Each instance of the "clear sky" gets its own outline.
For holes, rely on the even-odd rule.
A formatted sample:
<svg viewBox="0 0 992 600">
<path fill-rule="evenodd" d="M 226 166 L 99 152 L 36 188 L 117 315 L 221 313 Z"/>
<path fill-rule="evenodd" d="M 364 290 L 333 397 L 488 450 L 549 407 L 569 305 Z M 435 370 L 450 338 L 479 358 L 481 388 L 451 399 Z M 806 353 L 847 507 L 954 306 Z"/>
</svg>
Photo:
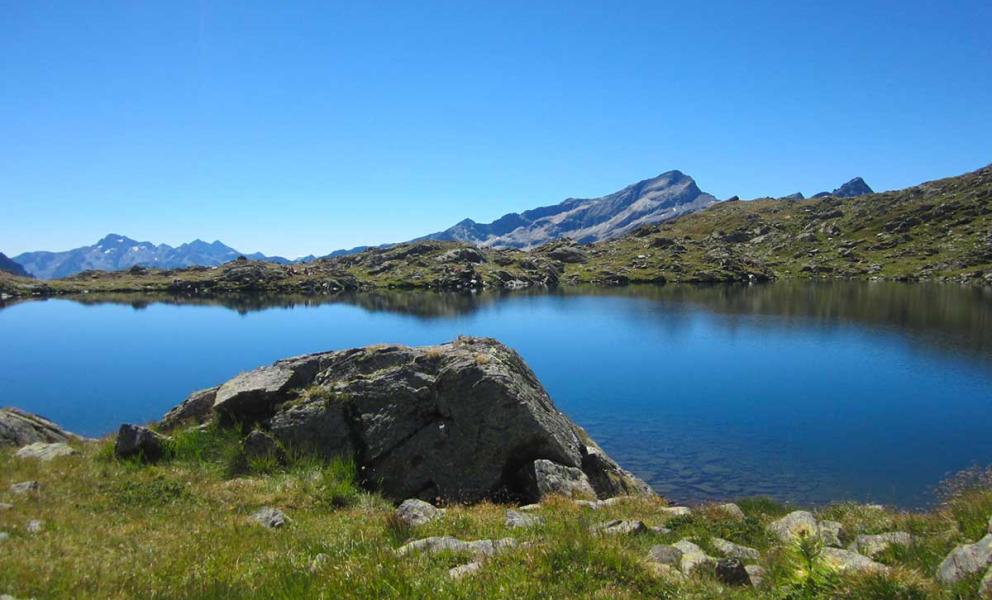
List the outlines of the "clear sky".
<svg viewBox="0 0 992 600">
<path fill-rule="evenodd" d="M 878 191 L 965 172 L 992 162 L 992 4 L 987 0 L 858 2 L 473 2 L 37 2 L 0 2 L 0 250 L 10 255 L 37 249 L 59 250 L 89 244 L 110 231 L 158 243 L 219 239 L 240 250 L 295 256 L 363 244 L 399 241 L 448 227 L 466 216 L 479 221 L 572 197 L 595 197 L 670 169 L 681 169 L 713 195 L 751 197 L 828 190 L 859 174 Z"/>
</svg>

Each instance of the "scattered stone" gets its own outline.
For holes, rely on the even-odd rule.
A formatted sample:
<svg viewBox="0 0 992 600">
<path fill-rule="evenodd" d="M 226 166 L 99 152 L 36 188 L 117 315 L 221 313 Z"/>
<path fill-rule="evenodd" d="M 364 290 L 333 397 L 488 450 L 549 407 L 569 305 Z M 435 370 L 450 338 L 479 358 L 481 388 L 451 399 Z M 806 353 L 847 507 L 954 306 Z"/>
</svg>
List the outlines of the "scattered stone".
<svg viewBox="0 0 992 600">
<path fill-rule="evenodd" d="M 14 455 L 19 458 L 31 459 L 35 459 L 46 462 L 58 457 L 76 454 L 76 451 L 65 442 L 46 443 L 44 442 L 36 442 L 20 448 Z"/>
<path fill-rule="evenodd" d="M 716 510 L 735 520 L 745 520 L 746 516 L 742 509 L 737 504 L 731 503 L 725 503 L 714 506 Z"/>
<path fill-rule="evenodd" d="M 30 520 L 25 528 L 28 533 L 38 533 L 42 531 L 44 524 L 44 522 L 40 520 Z"/>
<path fill-rule="evenodd" d="M 538 503 L 529 504 L 525 505 L 519 507 L 518 511 L 529 512 L 538 510 L 542 508 L 542 505 Z"/>
<path fill-rule="evenodd" d="M 29 494 L 35 494 L 40 492 L 41 488 L 41 484 L 37 481 L 25 481 L 11 485 L 9 489 L 12 493 L 20 495 Z"/>
<path fill-rule="evenodd" d="M 598 510 L 601 506 L 598 501 L 594 501 L 586 500 L 579 499 L 574 501 L 576 505 L 594 510 Z"/>
<path fill-rule="evenodd" d="M 838 522 L 825 520 L 818 523 L 819 535 L 825 546 L 838 547 L 843 547 L 843 541 L 847 536 L 842 524 Z"/>
<path fill-rule="evenodd" d="M 992 565 L 992 534 L 988 534 L 977 542 L 958 546 L 948 554 L 938 567 L 937 578 L 941 583 L 952 584 L 968 576 L 982 571 Z"/>
<path fill-rule="evenodd" d="M 285 453 L 276 440 L 269 434 L 265 432 L 253 429 L 243 441 L 242 445 L 245 456 L 251 459 L 265 459 L 269 458 L 274 459 L 280 462 L 284 462 L 285 458 Z"/>
<path fill-rule="evenodd" d="M 726 557 L 752 561 L 760 559 L 760 552 L 756 549 L 737 544 L 721 538 L 713 538 L 711 542 L 714 548 L 719 552 Z"/>
<path fill-rule="evenodd" d="M 5 511 L 10 510 L 14 508 L 14 505 L 9 503 L 4 503 L 0 502 L 0 511 Z"/>
<path fill-rule="evenodd" d="M 726 585 L 739 586 L 750 585 L 750 580 L 749 575 L 744 565 L 740 559 L 736 558 L 727 558 L 716 561 L 715 572 L 717 580 Z"/>
<path fill-rule="evenodd" d="M 402 502 L 395 511 L 395 517 L 409 527 L 414 527 L 426 524 L 443 516 L 444 510 L 440 509 L 425 501 L 414 498 L 410 498 Z"/>
<path fill-rule="evenodd" d="M 909 533 L 903 532 L 890 532 L 874 535 L 858 535 L 848 549 L 859 553 L 869 557 L 874 558 L 881 554 L 894 545 L 907 547 L 913 544 L 913 538 Z"/>
<path fill-rule="evenodd" d="M 825 547 L 821 555 L 825 562 L 834 568 L 842 572 L 849 571 L 875 571 L 884 572 L 888 571 L 888 567 L 869 558 L 855 552 L 838 548 L 829 547 Z"/>
<path fill-rule="evenodd" d="M 474 574 L 480 570 L 482 566 L 482 563 L 478 561 L 474 561 L 451 568 L 448 572 L 449 577 L 454 580 L 458 580 L 464 577 Z"/>
<path fill-rule="evenodd" d="M 114 453 L 117 458 L 122 459 L 137 457 L 150 462 L 155 462 L 164 456 L 165 448 L 164 444 L 169 438 L 142 426 L 129 424 L 122 424 L 120 428 L 115 442 Z"/>
<path fill-rule="evenodd" d="M 672 517 L 688 516 L 692 514 L 692 512 L 690 508 L 682 506 L 677 506 L 673 507 L 660 507 L 659 510 L 667 516 Z"/>
<path fill-rule="evenodd" d="M 8 446 L 21 447 L 38 442 L 49 443 L 80 441 L 85 439 L 63 429 L 53 422 L 40 416 L 12 407 L 0 409 L 0 446 Z"/>
<path fill-rule="evenodd" d="M 544 520 L 540 517 L 536 515 L 531 515 L 512 510 L 507 510 L 505 522 L 506 526 L 510 528 L 527 528 L 537 526 L 543 524 Z"/>
<path fill-rule="evenodd" d="M 680 568 L 683 574 L 690 575 L 696 568 L 712 568 L 716 562 L 715 558 L 710 557 L 697 545 L 687 540 L 681 540 L 673 546 L 682 552 L 682 556 L 680 562 Z"/>
<path fill-rule="evenodd" d="M 666 535 L 671 533 L 673 530 L 662 526 L 652 526 L 648 528 L 654 533 L 661 535 Z"/>
<path fill-rule="evenodd" d="M 315 573 L 319 571 L 329 560 L 329 555 L 322 553 L 318 553 L 312 560 L 310 564 L 309 569 L 311 573 Z"/>
<path fill-rule="evenodd" d="M 800 537 L 815 535 L 818 533 L 818 525 L 816 519 L 810 512 L 804 511 L 795 511 L 769 524 L 768 530 L 781 540 L 785 542 L 790 542 Z"/>
<path fill-rule="evenodd" d="M 684 577 L 680 571 L 678 571 L 676 567 L 671 565 L 648 561 L 644 561 L 643 564 L 648 570 L 656 576 L 670 581 L 677 582 L 684 580 Z"/>
<path fill-rule="evenodd" d="M 409 542 L 396 550 L 396 555 L 402 557 L 417 552 L 423 552 L 434 554 L 445 551 L 464 552 L 481 557 L 488 557 L 508 548 L 514 547 L 517 542 L 512 538 L 507 538 L 496 540 L 488 540 L 464 541 L 448 536 L 435 536 Z"/>
<path fill-rule="evenodd" d="M 566 497 L 595 498 L 596 494 L 584 472 L 579 468 L 565 466 L 546 459 L 537 459 L 521 471 L 521 479 L 525 482 L 523 486 L 525 493 L 534 498 L 542 498 L 552 495 L 561 495 Z"/>
<path fill-rule="evenodd" d="M 746 565 L 745 568 L 748 574 L 750 583 L 751 583 L 752 587 L 758 588 L 762 586 L 765 580 L 766 572 L 763 567 L 756 565 Z"/>
<path fill-rule="evenodd" d="M 206 423 L 214 417 L 213 408 L 218 387 L 214 387 L 204 390 L 199 390 L 192 393 L 180 404 L 169 411 L 164 415 L 159 424 L 163 430 L 173 429 L 180 425 L 201 424 Z"/>
<path fill-rule="evenodd" d="M 643 522 L 636 520 L 612 520 L 605 523 L 591 527 L 591 531 L 606 535 L 633 535 L 645 533 L 648 529 Z"/>
<path fill-rule="evenodd" d="M 254 513 L 251 518 L 261 525 L 267 528 L 280 528 L 286 525 L 291 520 L 281 511 L 271 507 L 263 507 Z"/>
<path fill-rule="evenodd" d="M 674 567 L 680 567 L 683 554 L 682 550 L 674 546 L 668 545 L 654 545 L 650 550 L 646 558 L 646 561 Z"/>
<path fill-rule="evenodd" d="M 0 542 L 6 541 L 10 537 L 8 533 L 0 531 Z"/>
</svg>

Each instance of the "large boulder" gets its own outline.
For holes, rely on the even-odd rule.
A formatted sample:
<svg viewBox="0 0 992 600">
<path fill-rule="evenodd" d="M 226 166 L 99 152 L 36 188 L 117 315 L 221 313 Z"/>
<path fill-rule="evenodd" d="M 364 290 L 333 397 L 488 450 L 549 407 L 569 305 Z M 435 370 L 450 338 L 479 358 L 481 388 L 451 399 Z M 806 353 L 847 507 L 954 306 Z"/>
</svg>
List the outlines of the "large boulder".
<svg viewBox="0 0 992 600">
<path fill-rule="evenodd" d="M 240 375 L 218 387 L 212 407 L 221 417 L 221 423 L 257 424 L 272 434 L 287 450 L 310 452 L 322 458 L 353 457 L 366 485 L 397 501 L 412 498 L 470 502 L 488 498 L 535 501 L 547 493 L 609 497 L 618 495 L 651 493 L 648 486 L 612 461 L 579 427 L 556 409 L 550 397 L 517 353 L 492 339 L 462 337 L 450 343 L 427 347 L 385 345 L 294 357 Z M 555 489 L 548 474 L 564 475 L 578 487 Z"/>
<path fill-rule="evenodd" d="M 992 566 L 992 532 L 975 543 L 960 545 L 950 552 L 938 567 L 937 580 L 946 584 L 952 584 L 966 577 L 980 572 Z"/>
<path fill-rule="evenodd" d="M 180 425 L 201 424 L 211 419 L 213 415 L 213 405 L 215 401 L 218 387 L 193 392 L 180 404 L 167 412 L 159 423 L 162 429 L 172 429 Z"/>
<path fill-rule="evenodd" d="M 0 408 L 0 446 L 13 446 L 20 447 L 36 443 L 62 443 L 82 440 L 80 436 L 64 430 L 56 424 L 40 416 L 12 407 Z"/>
<path fill-rule="evenodd" d="M 114 452 L 115 456 L 120 459 L 126 459 L 134 457 L 150 462 L 158 461 L 165 455 L 165 444 L 168 438 L 143 426 L 128 424 L 121 424 L 115 441 Z"/>
</svg>

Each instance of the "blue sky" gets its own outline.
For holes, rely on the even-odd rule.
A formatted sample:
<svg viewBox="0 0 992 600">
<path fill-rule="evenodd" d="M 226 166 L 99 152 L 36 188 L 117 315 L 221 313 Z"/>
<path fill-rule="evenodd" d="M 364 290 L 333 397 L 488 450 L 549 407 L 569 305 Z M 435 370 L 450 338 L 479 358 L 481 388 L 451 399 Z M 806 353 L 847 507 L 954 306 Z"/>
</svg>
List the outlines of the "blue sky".
<svg viewBox="0 0 992 600">
<path fill-rule="evenodd" d="M 692 175 L 702 189 L 722 198 L 819 192 L 860 174 L 878 191 L 977 169 L 992 161 L 992 2 L 731 2 L 687 3 L 637 2 L 424 2 L 4 2 L 0 12 L 0 250 L 10 255 L 37 249 L 65 249 L 94 242 L 108 231 L 171 245 L 197 238 L 222 240 L 241 250 L 295 256 L 363 244 L 403 240 L 446 227 L 467 216 L 479 221 L 570 197 L 594 197 L 673 168 Z"/>
</svg>

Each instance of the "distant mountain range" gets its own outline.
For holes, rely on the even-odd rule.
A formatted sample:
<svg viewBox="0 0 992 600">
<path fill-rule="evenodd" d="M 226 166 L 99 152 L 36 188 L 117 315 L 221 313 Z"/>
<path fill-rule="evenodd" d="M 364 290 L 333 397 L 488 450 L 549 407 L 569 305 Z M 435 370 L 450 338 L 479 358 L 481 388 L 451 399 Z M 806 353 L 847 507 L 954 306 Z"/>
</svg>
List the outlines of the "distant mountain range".
<svg viewBox="0 0 992 600">
<path fill-rule="evenodd" d="M 173 247 L 166 244 L 155 244 L 148 242 L 139 242 L 123 235 L 109 234 L 95 244 L 61 252 L 38 251 L 24 253 L 13 257 L 13 261 L 20 265 L 30 274 L 41 279 L 52 279 L 70 276 L 86 270 L 98 270 L 111 271 L 127 269 L 135 265 L 168 269 L 195 266 L 216 266 L 236 259 L 241 253 L 219 241 L 209 243 L 199 240 Z M 268 257 L 260 253 L 243 254 L 250 259 L 269 261 L 284 264 L 291 261 L 281 257 Z"/>
<path fill-rule="evenodd" d="M 687 213 L 700 210 L 719 202 L 715 197 L 700 190 L 693 179 L 680 171 L 672 170 L 628 186 L 612 194 L 592 199 L 569 198 L 557 204 L 505 215 L 490 223 L 480 223 L 466 219 L 447 229 L 411 241 L 429 240 L 455 241 L 487 247 L 529 249 L 560 238 L 570 238 L 583 244 L 617 238 L 644 225 L 666 221 Z M 12 271 L 18 266 L 32 276 L 42 279 L 52 279 L 70 276 L 85 270 L 122 270 L 136 265 L 168 269 L 192 266 L 218 266 L 244 254 L 220 242 L 209 243 L 198 240 L 175 247 L 147 242 L 139 242 L 122 235 L 110 234 L 92 245 L 61 252 L 28 252 L 13 257 L 14 266 L 8 265 L 12 259 L 0 260 L 0 270 Z M 831 192 L 822 192 L 813 197 L 828 196 L 851 197 L 872 192 L 871 188 L 858 176 Z M 316 260 L 313 255 L 294 260 L 257 253 L 245 254 L 247 258 L 284 264 Z M 323 258 L 359 253 L 370 246 L 360 246 L 355 248 L 336 250 Z M 803 194 L 799 193 L 782 198 L 790 200 L 803 199 Z"/>
<path fill-rule="evenodd" d="M 0 271 L 6 272 L 15 275 L 25 277 L 30 277 L 30 274 L 18 263 L 14 261 L 1 252 L 0 254 Z"/>
<path fill-rule="evenodd" d="M 569 198 L 556 205 L 537 208 L 519 213 L 509 213 L 490 223 L 480 224 L 467 218 L 447 230 L 418 238 L 461 242 L 496 248 L 531 248 L 559 238 L 567 237 L 581 243 L 591 243 L 620 236 L 643 225 L 668 220 L 690 211 L 699 210 L 718 201 L 715 197 L 700 190 L 692 178 L 676 170 L 639 182 L 607 196 L 589 199 Z"/>
</svg>

